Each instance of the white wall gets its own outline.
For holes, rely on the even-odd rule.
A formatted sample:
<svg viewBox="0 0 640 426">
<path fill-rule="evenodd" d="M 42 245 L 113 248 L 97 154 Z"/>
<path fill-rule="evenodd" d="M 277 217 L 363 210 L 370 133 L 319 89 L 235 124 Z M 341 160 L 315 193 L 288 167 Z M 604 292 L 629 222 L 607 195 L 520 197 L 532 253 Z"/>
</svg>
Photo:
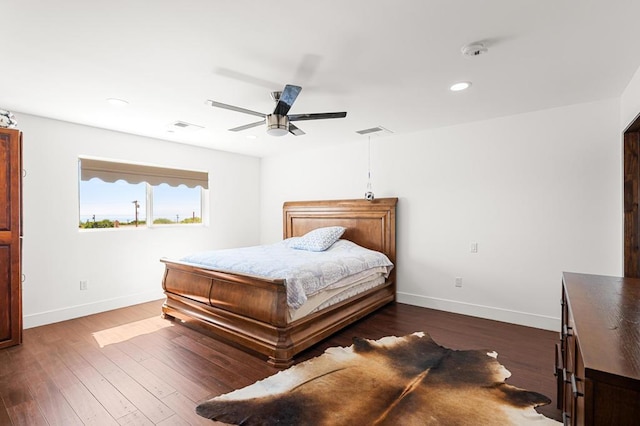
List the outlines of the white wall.
<svg viewBox="0 0 640 426">
<path fill-rule="evenodd" d="M 23 271 L 26 277 L 23 287 L 23 307 L 25 327 L 31 327 L 155 299 L 162 298 L 161 282 L 164 266 L 158 261 L 162 257 L 176 257 L 198 250 L 257 244 L 259 240 L 260 172 L 260 159 L 115 132 L 17 113 L 16 118 L 23 133 L 23 163 L 27 173 L 23 181 L 24 213 Z M 78 178 L 77 161 L 80 154 L 180 168 L 208 170 L 210 180 L 210 226 L 155 228 L 150 229 L 78 231 Z M 79 291 L 79 280 L 88 280 L 88 291 Z"/>
<path fill-rule="evenodd" d="M 622 273 L 621 129 L 640 111 L 640 71 L 620 98 L 541 111 L 407 135 L 372 138 L 372 178 L 376 197 L 398 196 L 398 299 L 403 302 L 555 330 L 558 324 L 561 271 L 618 275 Z M 191 251 L 272 242 L 282 238 L 281 204 L 286 200 L 362 198 L 366 185 L 367 139 L 317 150 L 260 159 L 156 140 L 16 113 L 20 128 L 24 133 L 24 224 L 23 301 L 26 328 L 162 297 L 160 284 L 163 270 L 159 257 L 175 257 Z M 86 155 L 210 171 L 210 227 L 80 232 L 77 228 L 77 156 Z M 480 245 L 478 254 L 468 252 L 472 240 Z M 88 280 L 89 290 L 79 291 L 79 280 Z M 463 288 L 454 288 L 454 277 L 463 277 Z"/>
<path fill-rule="evenodd" d="M 620 140 L 620 99 L 612 99 L 445 128 L 403 136 L 372 138 L 372 167 L 373 187 L 376 197 L 399 196 L 397 223 L 398 300 L 402 302 L 548 329 L 559 328 L 561 272 L 566 271 L 615 275 L 622 274 L 622 207 Z M 282 238 L 279 216 L 282 203 L 287 200 L 361 198 L 365 191 L 367 163 L 367 141 L 362 141 L 303 153 L 263 158 L 261 175 L 262 197 L 261 242 L 268 243 Z M 470 242 L 478 242 L 478 254 L 470 254 Z M 454 287 L 454 277 L 463 277 L 463 288 Z"/>
<path fill-rule="evenodd" d="M 640 112 L 640 69 L 639 67 L 635 74 L 627 86 L 621 97 L 621 130 L 624 131 L 629 124 L 631 124 Z"/>
</svg>

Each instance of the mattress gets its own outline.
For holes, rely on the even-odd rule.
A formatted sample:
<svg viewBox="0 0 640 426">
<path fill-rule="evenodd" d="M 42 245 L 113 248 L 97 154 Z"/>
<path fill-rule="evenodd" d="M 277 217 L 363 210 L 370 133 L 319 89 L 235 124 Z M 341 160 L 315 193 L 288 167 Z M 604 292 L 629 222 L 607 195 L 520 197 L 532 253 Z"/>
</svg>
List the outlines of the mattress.
<svg viewBox="0 0 640 426">
<path fill-rule="evenodd" d="M 379 286 L 385 284 L 386 280 L 385 276 L 381 274 L 373 274 L 375 275 L 352 283 L 346 286 L 327 289 L 309 297 L 305 303 L 299 309 L 289 309 L 289 323 L 293 322 L 306 316 L 322 310 L 349 298 Z"/>
</svg>

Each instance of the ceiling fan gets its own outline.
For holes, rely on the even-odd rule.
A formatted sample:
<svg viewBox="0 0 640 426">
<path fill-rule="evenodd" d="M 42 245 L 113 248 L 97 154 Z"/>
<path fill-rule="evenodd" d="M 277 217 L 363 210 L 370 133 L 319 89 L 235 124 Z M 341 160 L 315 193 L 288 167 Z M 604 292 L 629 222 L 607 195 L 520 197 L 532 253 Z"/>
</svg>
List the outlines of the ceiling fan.
<svg viewBox="0 0 640 426">
<path fill-rule="evenodd" d="M 262 117 L 262 120 L 230 129 L 228 130 L 236 132 L 244 130 L 258 126 L 267 123 L 267 134 L 274 136 L 282 136 L 290 133 L 296 136 L 304 135 L 306 133 L 290 122 L 296 121 L 341 118 L 346 117 L 346 112 L 315 113 L 309 114 L 287 114 L 302 89 L 300 86 L 291 85 L 287 84 L 282 91 L 271 92 L 271 97 L 277 103 L 272 114 L 266 114 L 210 100 L 206 102 L 211 106 L 231 110 L 257 116 Z"/>
</svg>

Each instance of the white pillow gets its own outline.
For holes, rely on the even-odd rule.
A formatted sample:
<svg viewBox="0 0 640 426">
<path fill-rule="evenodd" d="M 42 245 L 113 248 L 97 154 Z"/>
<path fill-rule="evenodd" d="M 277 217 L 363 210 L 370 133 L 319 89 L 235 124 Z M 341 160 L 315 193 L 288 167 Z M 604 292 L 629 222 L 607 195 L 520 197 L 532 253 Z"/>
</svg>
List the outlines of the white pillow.
<svg viewBox="0 0 640 426">
<path fill-rule="evenodd" d="M 298 238 L 292 238 L 289 246 L 295 249 L 320 252 L 318 251 L 324 251 L 332 245 L 342 236 L 346 229 L 345 227 L 339 226 L 334 226 L 332 227 L 328 227 L 318 228 L 309 232 L 303 236 Z"/>
</svg>

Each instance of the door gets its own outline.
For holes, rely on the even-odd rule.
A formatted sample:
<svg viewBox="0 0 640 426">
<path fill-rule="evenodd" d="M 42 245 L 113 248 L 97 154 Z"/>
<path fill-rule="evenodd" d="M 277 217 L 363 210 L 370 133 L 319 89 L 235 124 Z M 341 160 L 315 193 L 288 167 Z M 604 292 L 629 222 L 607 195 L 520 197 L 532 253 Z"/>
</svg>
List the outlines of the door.
<svg viewBox="0 0 640 426">
<path fill-rule="evenodd" d="M 22 337 L 21 279 L 20 241 L 21 197 L 20 189 L 21 171 L 21 135 L 18 130 L 0 129 L 0 348 L 10 346 L 21 343 Z"/>
<path fill-rule="evenodd" d="M 640 202 L 640 117 L 639 115 L 624 133 L 624 223 L 624 277 L 640 278 L 640 210 L 639 206 Z"/>
</svg>

